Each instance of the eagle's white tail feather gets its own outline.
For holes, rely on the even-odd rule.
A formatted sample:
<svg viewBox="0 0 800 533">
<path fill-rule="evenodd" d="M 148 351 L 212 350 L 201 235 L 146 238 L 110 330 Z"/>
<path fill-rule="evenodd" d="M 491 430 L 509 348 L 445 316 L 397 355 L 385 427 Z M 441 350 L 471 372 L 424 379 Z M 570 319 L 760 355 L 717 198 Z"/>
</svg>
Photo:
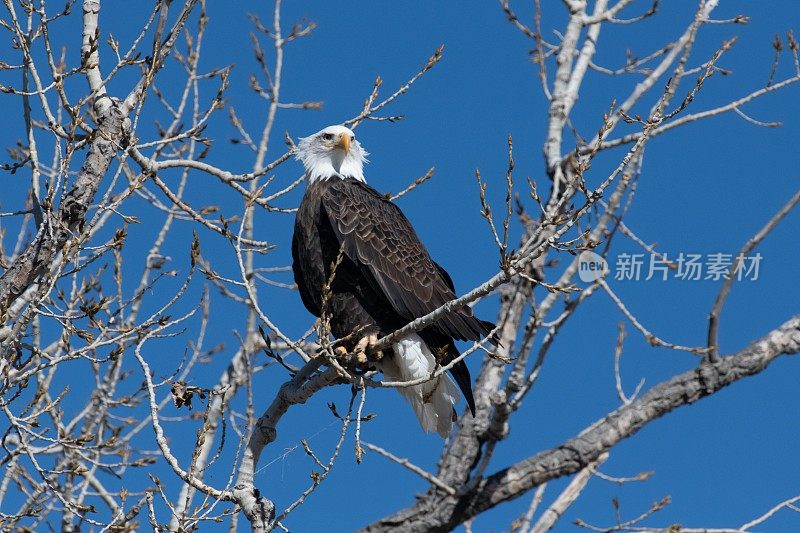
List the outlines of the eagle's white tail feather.
<svg viewBox="0 0 800 533">
<path fill-rule="evenodd" d="M 444 439 L 449 435 L 452 425 L 453 407 L 458 399 L 458 389 L 448 375 L 444 374 L 435 379 L 416 386 L 398 388 L 399 392 L 410 402 L 421 425 L 425 431 L 437 431 Z M 377 365 L 388 381 L 407 381 L 427 377 L 436 367 L 436 361 L 430 349 L 416 333 L 403 338 L 393 346 L 396 357 L 385 357 Z"/>
</svg>

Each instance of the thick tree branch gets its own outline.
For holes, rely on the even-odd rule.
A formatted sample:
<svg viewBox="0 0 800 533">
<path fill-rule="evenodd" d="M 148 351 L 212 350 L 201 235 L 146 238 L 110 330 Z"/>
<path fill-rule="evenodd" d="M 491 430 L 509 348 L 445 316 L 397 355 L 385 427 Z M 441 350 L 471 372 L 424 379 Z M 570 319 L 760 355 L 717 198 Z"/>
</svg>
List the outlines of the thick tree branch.
<svg viewBox="0 0 800 533">
<path fill-rule="evenodd" d="M 414 505 L 367 527 L 362 531 L 379 532 L 448 531 L 466 520 L 502 503 L 521 496 L 534 487 L 551 480 L 576 473 L 598 459 L 604 453 L 622 440 L 631 436 L 650 422 L 680 407 L 689 405 L 743 378 L 760 373 L 780 355 L 791 355 L 800 352 L 800 316 L 796 316 L 738 353 L 722 358 L 715 364 L 703 364 L 655 386 L 639 399 L 622 407 L 589 427 L 579 435 L 557 447 L 544 451 L 497 472 L 455 497 L 437 492 L 429 492 Z"/>
<path fill-rule="evenodd" d="M 274 503 L 261 495 L 260 491 L 254 485 L 255 470 L 264 447 L 275 440 L 277 436 L 277 424 L 292 405 L 305 403 L 314 393 L 338 380 L 340 375 L 332 368 L 314 374 L 321 364 L 323 357 L 318 356 L 307 363 L 294 378 L 282 385 L 277 395 L 265 413 L 258 419 L 244 453 L 234 492 L 235 499 L 250 522 L 253 532 L 265 531 L 274 514 Z"/>
<path fill-rule="evenodd" d="M 33 241 L 27 248 L 9 267 L 0 278 L 0 319 L 5 319 L 5 310 L 46 270 L 82 223 L 107 170 L 127 135 L 130 126 L 117 105 L 103 106 L 97 103 L 101 100 L 109 101 L 107 96 L 96 101 L 95 110 L 98 115 L 98 126 L 93 133 L 86 158 L 77 176 L 75 183 L 63 199 L 55 216 L 47 216 Z"/>
</svg>

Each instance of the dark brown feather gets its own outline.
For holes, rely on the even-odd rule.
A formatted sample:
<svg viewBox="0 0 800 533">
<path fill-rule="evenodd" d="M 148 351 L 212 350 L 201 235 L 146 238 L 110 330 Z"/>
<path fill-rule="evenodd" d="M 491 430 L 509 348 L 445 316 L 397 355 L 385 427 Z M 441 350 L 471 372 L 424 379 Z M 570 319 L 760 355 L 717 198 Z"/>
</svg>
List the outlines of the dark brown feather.
<svg viewBox="0 0 800 533">
<path fill-rule="evenodd" d="M 321 198 L 321 202 L 339 242 L 344 244 L 345 253 L 354 263 L 363 265 L 374 282 L 397 313 L 407 321 L 424 316 L 456 297 L 451 280 L 441 267 L 433 261 L 408 220 L 398 207 L 367 185 L 356 180 L 345 179 L 333 182 Z M 464 307 L 440 318 L 435 324 L 435 328 L 455 339 L 478 341 L 492 330 L 473 316 L 470 308 Z"/>
<path fill-rule="evenodd" d="M 434 310 L 456 297 L 452 280 L 446 271 L 432 259 L 404 214 L 397 206 L 366 184 L 356 179 L 315 180 L 309 186 L 298 210 L 292 244 L 293 269 L 302 300 L 307 309 L 317 317 L 322 313 L 322 288 L 331 276 L 331 267 L 343 246 L 344 257 L 335 274 L 330 305 L 332 333 L 338 338 L 343 338 L 359 328 L 385 335 Z M 443 366 L 460 355 L 453 340 L 478 340 L 490 333 L 494 325 L 476 318 L 469 307 L 463 307 L 440 318 L 432 325 L 420 331 L 420 335 Z M 475 408 L 469 371 L 462 360 L 450 370 L 474 415 Z"/>
</svg>

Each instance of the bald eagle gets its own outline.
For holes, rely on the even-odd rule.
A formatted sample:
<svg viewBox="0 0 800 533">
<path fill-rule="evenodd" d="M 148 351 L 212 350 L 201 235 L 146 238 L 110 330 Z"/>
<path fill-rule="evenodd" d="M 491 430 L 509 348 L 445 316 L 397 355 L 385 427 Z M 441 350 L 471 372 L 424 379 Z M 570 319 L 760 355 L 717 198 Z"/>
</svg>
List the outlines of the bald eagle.
<svg viewBox="0 0 800 533">
<path fill-rule="evenodd" d="M 297 157 L 304 165 L 308 186 L 297 212 L 292 243 L 293 272 L 304 305 L 316 317 L 322 316 L 323 288 L 331 277 L 332 268 L 342 249 L 342 256 L 332 278 L 331 293 L 326 301 L 332 334 L 350 351 L 365 351 L 378 337 L 387 335 L 455 298 L 455 289 L 450 275 L 433 260 L 399 207 L 366 183 L 363 170 L 367 154 L 351 130 L 343 126 L 331 126 L 299 141 Z M 373 364 L 390 381 L 406 381 L 429 376 L 440 365 L 445 365 L 460 355 L 454 340 L 478 341 L 488 335 L 495 326 L 473 316 L 468 306 L 441 316 L 434 324 L 400 339 Z M 423 429 L 437 432 L 444 438 L 449 434 L 456 417 L 454 407 L 459 393 L 448 376 L 443 376 L 414 387 L 397 388 L 410 402 Z M 474 416 L 475 408 L 468 368 L 461 360 L 450 371 Z"/>
</svg>

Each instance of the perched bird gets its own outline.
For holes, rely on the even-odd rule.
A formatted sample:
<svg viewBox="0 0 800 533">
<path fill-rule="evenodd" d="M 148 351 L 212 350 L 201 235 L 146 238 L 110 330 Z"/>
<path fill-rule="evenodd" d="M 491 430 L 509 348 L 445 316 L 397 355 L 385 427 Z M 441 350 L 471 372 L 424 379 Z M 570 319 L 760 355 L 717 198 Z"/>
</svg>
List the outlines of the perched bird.
<svg viewBox="0 0 800 533">
<path fill-rule="evenodd" d="M 348 127 L 333 125 L 299 141 L 297 157 L 304 165 L 308 186 L 297 212 L 292 243 L 293 272 L 304 305 L 314 316 L 321 317 L 325 304 L 331 332 L 348 350 L 370 354 L 370 347 L 376 340 L 429 313 L 455 297 L 454 285 L 448 273 L 433 260 L 399 207 L 366 183 L 363 169 L 367 154 Z M 426 328 L 398 340 L 392 347 L 370 361 L 390 381 L 407 381 L 429 376 L 439 365 L 446 365 L 459 355 L 454 340 L 478 341 L 490 333 L 495 324 L 477 319 L 469 307 L 462 307 L 443 316 Z M 410 402 L 423 429 L 447 437 L 456 418 L 454 407 L 459 392 L 446 374 L 435 379 L 413 387 L 397 388 Z M 474 416 L 475 407 L 468 367 L 461 360 L 450 371 Z M 332 279 L 329 294 L 324 298 L 322 289 Z"/>
</svg>

